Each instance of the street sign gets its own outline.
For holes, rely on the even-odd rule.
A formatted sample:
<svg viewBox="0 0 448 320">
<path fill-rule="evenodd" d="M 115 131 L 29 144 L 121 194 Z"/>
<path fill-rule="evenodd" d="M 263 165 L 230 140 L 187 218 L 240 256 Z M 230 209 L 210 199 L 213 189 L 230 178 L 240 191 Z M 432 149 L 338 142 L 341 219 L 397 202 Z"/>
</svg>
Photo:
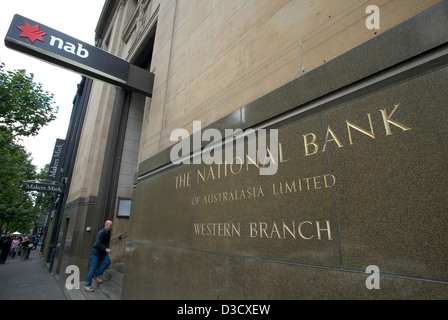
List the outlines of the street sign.
<svg viewBox="0 0 448 320">
<path fill-rule="evenodd" d="M 22 190 L 29 191 L 45 192 L 58 193 L 64 193 L 65 189 L 65 186 L 63 185 L 46 184 L 42 183 L 27 183 L 23 185 L 22 186 Z"/>
<path fill-rule="evenodd" d="M 65 140 L 61 139 L 56 139 L 56 141 L 54 149 L 53 154 L 48 173 L 47 177 L 47 181 L 48 180 L 59 182 L 61 178 L 62 168 L 63 170 L 62 166 L 64 161 L 65 153 Z"/>
</svg>

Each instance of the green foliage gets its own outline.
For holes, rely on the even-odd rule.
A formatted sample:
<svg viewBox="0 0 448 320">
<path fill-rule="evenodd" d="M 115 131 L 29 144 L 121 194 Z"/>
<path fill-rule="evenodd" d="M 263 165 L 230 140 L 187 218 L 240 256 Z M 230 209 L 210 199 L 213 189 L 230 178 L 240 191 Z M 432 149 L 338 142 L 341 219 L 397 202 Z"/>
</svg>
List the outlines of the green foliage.
<svg viewBox="0 0 448 320">
<path fill-rule="evenodd" d="M 32 73 L 29 77 L 24 70 L 4 71 L 5 64 L 0 62 L 0 130 L 9 132 L 13 137 L 22 136 L 31 136 L 36 135 L 40 129 L 48 123 L 56 118 L 57 107 L 53 108 L 53 94 L 44 91 L 41 84 L 33 81 L 34 77 Z"/>
<path fill-rule="evenodd" d="M 30 224 L 36 220 L 36 212 L 31 195 L 21 189 L 23 181 L 31 180 L 35 178 L 35 167 L 31 162 L 30 156 L 26 152 L 23 147 L 17 144 L 13 143 L 12 137 L 0 130 L 0 220 L 7 224 L 13 222 L 20 225 L 20 231 L 24 231 L 28 232 Z"/>
<path fill-rule="evenodd" d="M 28 232 L 37 222 L 41 213 L 47 213 L 51 199 L 51 195 L 32 192 L 27 192 L 22 189 L 23 182 L 40 178 L 45 178 L 48 171 L 48 166 L 37 175 L 36 168 L 32 163 L 31 157 L 17 141 L 20 137 L 36 135 L 40 129 L 54 119 L 57 110 L 52 107 L 53 95 L 47 92 L 43 92 L 41 84 L 33 83 L 33 75 L 27 77 L 25 70 L 9 71 L 4 71 L 4 64 L 0 62 L 0 229 L 6 227 L 11 231 Z"/>
</svg>

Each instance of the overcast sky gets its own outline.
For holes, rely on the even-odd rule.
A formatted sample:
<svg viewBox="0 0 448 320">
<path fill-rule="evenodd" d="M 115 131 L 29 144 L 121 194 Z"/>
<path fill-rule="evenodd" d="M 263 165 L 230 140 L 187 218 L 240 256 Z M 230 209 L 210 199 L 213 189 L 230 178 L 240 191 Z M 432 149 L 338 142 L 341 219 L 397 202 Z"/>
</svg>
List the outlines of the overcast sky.
<svg viewBox="0 0 448 320">
<path fill-rule="evenodd" d="M 42 83 L 43 89 L 54 94 L 55 105 L 59 106 L 59 111 L 57 115 L 57 119 L 42 129 L 37 137 L 28 138 L 23 140 L 22 144 L 32 156 L 34 164 L 40 168 L 51 161 L 53 151 L 56 138 L 65 139 L 73 104 L 73 100 L 76 93 L 77 87 L 81 80 L 80 75 L 10 49 L 5 47 L 4 40 L 14 14 L 18 14 L 57 30 L 94 46 L 95 34 L 95 29 L 104 4 L 106 0 L 79 0 L 73 1 L 51 0 L 9 0 L 2 2 L 0 13 L 0 61 L 6 64 L 5 70 L 25 69 L 28 74 L 33 73 L 35 82 Z"/>
</svg>

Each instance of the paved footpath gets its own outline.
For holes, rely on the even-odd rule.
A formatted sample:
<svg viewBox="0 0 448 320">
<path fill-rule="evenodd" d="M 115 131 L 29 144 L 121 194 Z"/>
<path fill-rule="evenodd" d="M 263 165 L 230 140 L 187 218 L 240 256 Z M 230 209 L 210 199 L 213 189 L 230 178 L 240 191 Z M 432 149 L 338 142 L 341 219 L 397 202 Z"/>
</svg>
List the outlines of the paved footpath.
<svg viewBox="0 0 448 320">
<path fill-rule="evenodd" d="M 0 263 L 0 300 L 67 300 L 62 291 L 58 286 L 55 279 L 49 271 L 39 251 L 40 247 L 36 250 L 31 250 L 30 257 L 26 260 L 22 260 L 17 256 L 12 260 L 9 256 L 4 265 Z"/>
</svg>

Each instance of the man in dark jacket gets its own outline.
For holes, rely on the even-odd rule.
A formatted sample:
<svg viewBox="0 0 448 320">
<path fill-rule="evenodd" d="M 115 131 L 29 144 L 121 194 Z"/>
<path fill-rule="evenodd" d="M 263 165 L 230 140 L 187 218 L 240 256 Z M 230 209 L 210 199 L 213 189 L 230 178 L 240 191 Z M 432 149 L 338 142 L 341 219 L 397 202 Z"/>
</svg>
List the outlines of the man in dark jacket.
<svg viewBox="0 0 448 320">
<path fill-rule="evenodd" d="M 0 264 L 4 264 L 5 263 L 9 253 L 10 253 L 10 249 L 12 242 L 11 238 L 12 237 L 8 236 L 3 241 L 0 248 L 1 252 L 0 257 Z"/>
<path fill-rule="evenodd" d="M 96 240 L 91 250 L 90 257 L 91 262 L 91 266 L 87 277 L 85 286 L 85 290 L 90 292 L 95 290 L 91 287 L 91 284 L 93 277 L 96 277 L 97 282 L 101 284 L 102 280 L 99 277 L 104 273 L 111 263 L 110 259 L 108 255 L 111 253 L 111 249 L 108 248 L 112 226 L 113 225 L 112 221 L 108 220 L 105 223 L 104 227 L 97 235 Z M 101 264 L 100 268 L 97 267 Z"/>
</svg>

